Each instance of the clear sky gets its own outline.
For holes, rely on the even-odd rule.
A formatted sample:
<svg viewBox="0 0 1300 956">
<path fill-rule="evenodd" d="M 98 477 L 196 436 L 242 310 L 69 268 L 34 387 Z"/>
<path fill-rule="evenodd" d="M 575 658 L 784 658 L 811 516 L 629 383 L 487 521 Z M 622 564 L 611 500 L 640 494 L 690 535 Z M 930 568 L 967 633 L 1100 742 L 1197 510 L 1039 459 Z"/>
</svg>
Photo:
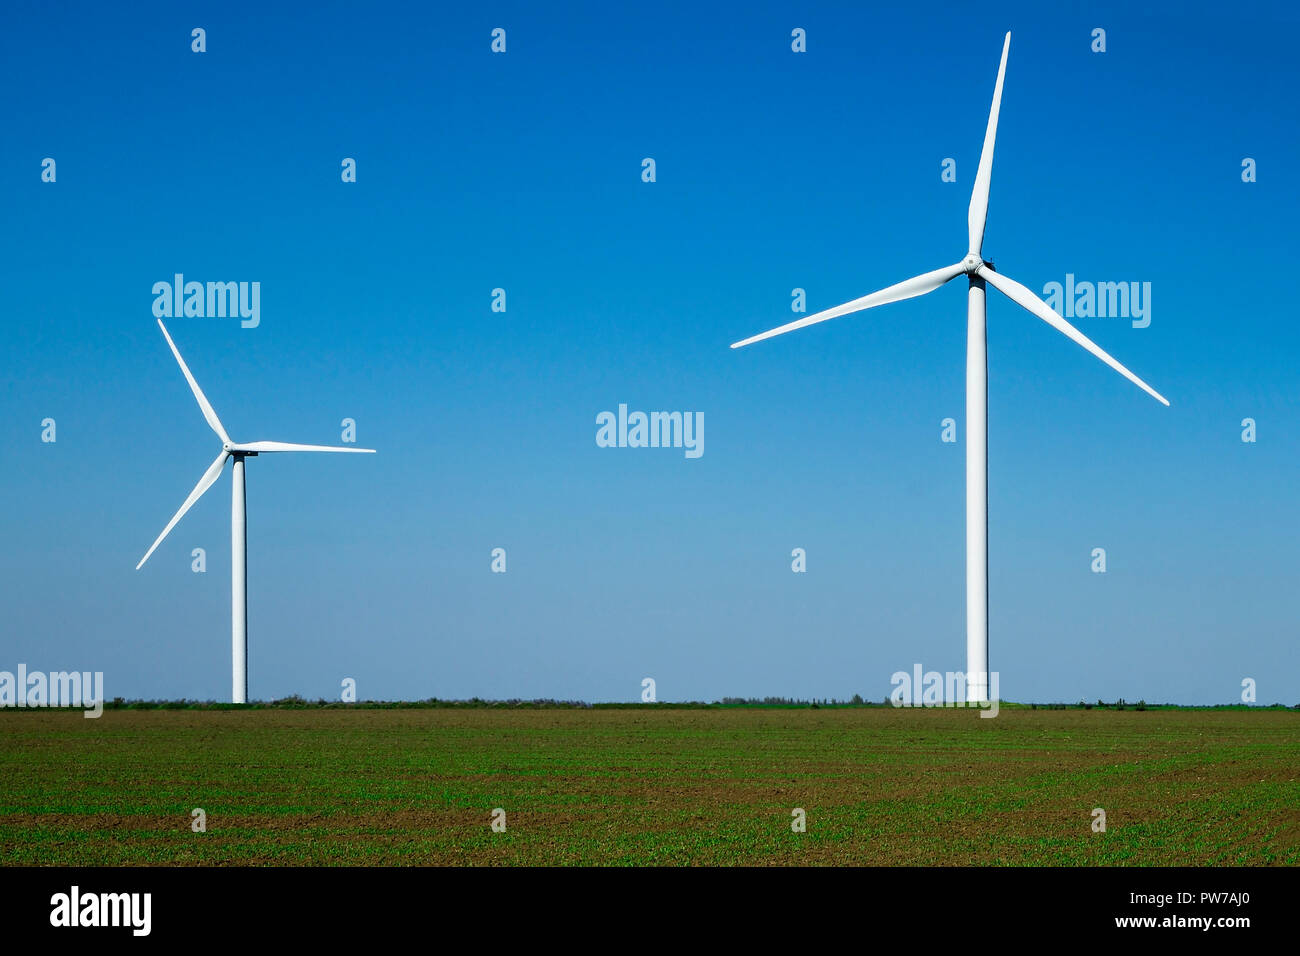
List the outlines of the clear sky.
<svg viewBox="0 0 1300 956">
<path fill-rule="evenodd" d="M 337 444 L 345 417 L 376 456 L 267 455 L 248 462 L 250 697 L 336 696 L 348 676 L 362 698 L 538 697 L 633 701 L 651 676 L 662 701 L 769 695 L 885 698 L 895 670 L 964 668 L 964 284 L 732 352 L 728 343 L 790 320 L 796 286 L 813 312 L 962 258 L 966 213 L 1004 31 L 1012 32 L 984 255 L 1035 291 L 1064 280 L 1151 282 L 1150 325 L 1093 316 L 1074 324 L 1173 401 L 1167 409 L 996 292 L 988 294 L 991 659 L 1006 700 L 1233 702 L 1252 677 L 1261 702 L 1300 703 L 1297 332 L 1297 15 L 1278 4 L 1231 10 L 1031 5 L 592 4 L 583 6 L 312 3 L 301 7 L 161 4 L 11 9 L 0 37 L 3 347 L 0 669 L 103 670 L 107 696 L 227 699 L 230 691 L 229 469 L 139 572 L 136 563 L 219 450 L 155 324 L 152 285 L 173 278 L 261 283 L 260 325 L 229 318 L 171 318 L 168 329 L 233 437 Z M 628 408 L 703 413 L 705 451 L 597 447 L 596 415 Z M 190 571 L 194 547 L 207 549 L 207 573 Z M 191 52 L 191 28 L 205 28 L 207 52 Z M 489 50 L 494 27 L 506 29 L 506 54 Z M 807 573 L 792 573 L 792 548 L 806 549 Z M 807 53 L 791 52 L 793 28 L 807 30 Z M 357 160 L 357 182 L 341 182 L 343 157 Z M 490 571 L 495 547 L 506 548 L 507 573 Z M 958 442 L 940 441 L 946 417 L 958 421 Z M 1093 28 L 1106 29 L 1107 52 L 1091 52 Z M 943 159 L 956 159 L 956 183 L 940 181 Z M 40 181 L 44 157 L 56 159 L 56 182 Z M 1107 573 L 1093 573 L 1093 548 L 1106 549 Z M 1241 181 L 1245 157 L 1256 160 L 1258 182 Z M 43 418 L 56 420 L 56 442 L 41 442 Z M 506 289 L 506 312 L 492 312 L 492 289 Z M 642 182 L 643 158 L 656 160 L 656 183 Z"/>
</svg>

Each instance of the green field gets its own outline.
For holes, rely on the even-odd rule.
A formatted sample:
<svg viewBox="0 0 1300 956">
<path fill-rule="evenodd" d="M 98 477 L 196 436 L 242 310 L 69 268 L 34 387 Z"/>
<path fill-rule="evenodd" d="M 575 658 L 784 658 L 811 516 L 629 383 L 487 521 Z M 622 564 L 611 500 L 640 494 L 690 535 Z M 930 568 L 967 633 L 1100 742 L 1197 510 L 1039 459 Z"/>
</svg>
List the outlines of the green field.
<svg viewBox="0 0 1300 956">
<path fill-rule="evenodd" d="M 72 711 L 0 711 L 0 864 L 1047 864 L 1300 864 L 1300 713 L 1292 711 L 1056 710 L 1005 708 L 992 720 L 965 709 L 809 708 L 645 709 L 406 709 L 110 710 L 94 721 Z M 506 832 L 493 832 L 488 821 L 494 807 L 506 810 Z M 206 811 L 207 833 L 191 832 L 191 809 Z M 791 832 L 792 808 L 806 810 L 807 832 Z M 1092 832 L 1092 809 L 1106 810 L 1106 833 Z"/>
</svg>

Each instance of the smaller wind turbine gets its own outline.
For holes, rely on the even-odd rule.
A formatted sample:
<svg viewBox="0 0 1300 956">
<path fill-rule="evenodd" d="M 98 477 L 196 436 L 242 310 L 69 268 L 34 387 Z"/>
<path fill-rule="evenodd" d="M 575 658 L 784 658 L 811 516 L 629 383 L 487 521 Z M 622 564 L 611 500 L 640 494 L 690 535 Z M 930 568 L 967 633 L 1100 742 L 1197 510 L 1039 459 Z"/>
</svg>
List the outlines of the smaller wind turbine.
<svg viewBox="0 0 1300 956">
<path fill-rule="evenodd" d="M 218 480 L 228 458 L 233 459 L 233 473 L 231 527 L 232 549 L 232 702 L 245 704 L 247 697 L 247 656 L 246 519 L 244 465 L 245 458 L 273 452 L 321 452 L 374 453 L 374 449 L 299 444 L 271 441 L 237 443 L 232 441 L 180 354 L 161 320 L 158 324 L 189 385 L 208 424 L 222 441 L 222 450 L 135 568 L 140 569 L 172 529 L 201 496 Z"/>
</svg>

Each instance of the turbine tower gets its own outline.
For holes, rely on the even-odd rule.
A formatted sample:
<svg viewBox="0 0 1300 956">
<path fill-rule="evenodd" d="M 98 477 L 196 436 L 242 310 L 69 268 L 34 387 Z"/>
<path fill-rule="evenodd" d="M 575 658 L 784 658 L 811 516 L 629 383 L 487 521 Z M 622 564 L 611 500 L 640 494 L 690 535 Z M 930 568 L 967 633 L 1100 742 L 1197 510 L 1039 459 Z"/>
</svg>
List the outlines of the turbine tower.
<svg viewBox="0 0 1300 956">
<path fill-rule="evenodd" d="M 232 441 L 180 354 L 161 320 L 158 324 L 190 387 L 205 418 L 222 443 L 221 451 L 136 567 L 140 569 L 172 529 L 193 505 L 220 477 L 227 459 L 233 459 L 231 526 L 232 554 L 232 703 L 247 703 L 247 555 L 246 544 L 245 459 L 263 453 L 286 452 L 321 452 L 374 453 L 374 449 L 299 444 L 271 441 L 240 443 Z"/>
<path fill-rule="evenodd" d="M 926 294 L 964 273 L 968 278 L 966 391 L 966 561 L 967 649 L 966 690 L 968 703 L 988 701 L 987 426 L 986 282 L 1091 353 L 1166 406 L 1171 403 L 1066 321 L 1023 284 L 994 271 L 992 264 L 981 257 L 990 186 L 992 161 L 1011 33 L 1006 34 L 983 146 L 968 211 L 969 252 L 960 262 L 904 281 L 874 293 L 732 344 L 734 349 L 844 315 Z"/>
</svg>

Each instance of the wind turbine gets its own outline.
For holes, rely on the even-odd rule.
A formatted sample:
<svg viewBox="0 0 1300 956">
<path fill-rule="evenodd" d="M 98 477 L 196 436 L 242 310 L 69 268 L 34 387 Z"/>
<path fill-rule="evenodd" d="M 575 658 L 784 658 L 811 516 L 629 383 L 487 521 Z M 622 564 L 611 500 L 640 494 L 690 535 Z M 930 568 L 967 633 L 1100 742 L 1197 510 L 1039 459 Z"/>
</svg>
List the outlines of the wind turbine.
<svg viewBox="0 0 1300 956">
<path fill-rule="evenodd" d="M 158 324 L 190 387 L 205 418 L 222 443 L 222 450 L 135 568 L 140 569 L 172 529 L 201 496 L 219 479 L 228 458 L 233 460 L 231 527 L 232 551 L 232 702 L 245 704 L 247 697 L 247 654 L 246 519 L 244 463 L 246 458 L 272 452 L 321 452 L 374 453 L 374 449 L 299 444 L 271 441 L 240 443 L 232 441 L 180 354 L 161 320 Z"/>
<path fill-rule="evenodd" d="M 1167 407 L 1171 403 L 1066 321 L 1023 284 L 994 271 L 993 265 L 981 257 L 990 185 L 993 154 L 1011 32 L 1006 34 L 983 146 L 968 211 L 969 246 L 967 255 L 958 263 L 911 278 L 874 293 L 731 344 L 734 349 L 844 315 L 926 294 L 963 274 L 968 276 L 966 399 L 967 440 L 966 453 L 966 538 L 967 668 L 965 676 L 968 703 L 988 701 L 987 454 L 986 282 L 1103 361 Z"/>
</svg>

